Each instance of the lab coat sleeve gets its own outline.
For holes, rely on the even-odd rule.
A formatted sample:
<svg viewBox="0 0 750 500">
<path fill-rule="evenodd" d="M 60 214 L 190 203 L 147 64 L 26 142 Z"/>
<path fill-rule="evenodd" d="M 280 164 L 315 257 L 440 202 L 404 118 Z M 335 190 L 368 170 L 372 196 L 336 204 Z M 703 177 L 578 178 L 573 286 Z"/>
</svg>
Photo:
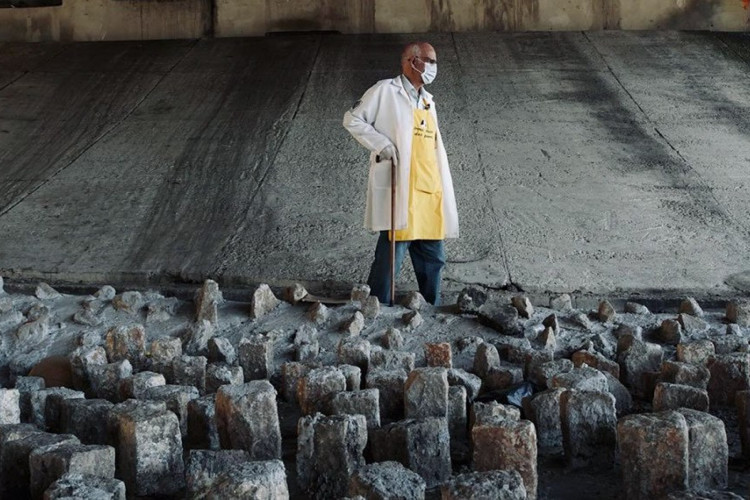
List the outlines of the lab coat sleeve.
<svg viewBox="0 0 750 500">
<path fill-rule="evenodd" d="M 382 93 L 379 90 L 379 84 L 368 90 L 358 102 L 349 110 L 344 114 L 343 125 L 357 141 L 370 151 L 376 154 L 380 152 L 387 146 L 392 145 L 392 141 L 386 136 L 377 130 L 373 125 L 376 119 Z"/>
</svg>

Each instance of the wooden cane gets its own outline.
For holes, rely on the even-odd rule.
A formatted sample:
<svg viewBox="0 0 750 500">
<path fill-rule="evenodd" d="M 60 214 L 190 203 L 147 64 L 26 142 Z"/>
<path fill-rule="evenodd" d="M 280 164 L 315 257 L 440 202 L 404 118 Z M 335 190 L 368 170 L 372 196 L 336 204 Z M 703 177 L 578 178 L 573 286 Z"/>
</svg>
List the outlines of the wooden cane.
<svg viewBox="0 0 750 500">
<path fill-rule="evenodd" d="M 396 175 L 395 164 L 392 158 L 391 160 L 391 207 L 390 252 L 390 305 L 393 306 L 395 302 L 395 256 L 396 240 L 395 232 L 396 186 L 395 177 Z"/>
</svg>

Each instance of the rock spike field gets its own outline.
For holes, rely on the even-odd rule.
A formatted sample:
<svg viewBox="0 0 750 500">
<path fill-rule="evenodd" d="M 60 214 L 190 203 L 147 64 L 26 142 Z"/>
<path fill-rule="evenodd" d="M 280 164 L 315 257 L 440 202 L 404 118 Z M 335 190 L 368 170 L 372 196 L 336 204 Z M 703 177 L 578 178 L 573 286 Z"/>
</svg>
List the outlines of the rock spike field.
<svg viewBox="0 0 750 500">
<path fill-rule="evenodd" d="M 299 284 L 277 293 L 266 284 L 247 292 L 245 302 L 225 300 L 217 283 L 208 279 L 189 302 L 150 291 L 117 291 L 108 285 L 89 296 L 64 295 L 42 282 L 32 294 L 5 292 L 0 277 L 1 388 L 0 393 L 0 497 L 18 499 L 230 498 L 501 499 L 586 498 L 660 499 L 730 499 L 750 496 L 750 302 L 740 298 L 728 302 L 724 311 L 707 310 L 689 296 L 673 311 L 651 313 L 644 305 L 628 301 L 622 309 L 603 299 L 593 310 L 576 309 L 569 295 L 552 296 L 547 304 L 532 303 L 529 297 L 469 288 L 458 294 L 455 304 L 435 309 L 412 291 L 393 307 L 379 305 L 365 285 L 354 286 L 349 303 L 336 306 L 305 302 L 306 290 Z"/>
</svg>

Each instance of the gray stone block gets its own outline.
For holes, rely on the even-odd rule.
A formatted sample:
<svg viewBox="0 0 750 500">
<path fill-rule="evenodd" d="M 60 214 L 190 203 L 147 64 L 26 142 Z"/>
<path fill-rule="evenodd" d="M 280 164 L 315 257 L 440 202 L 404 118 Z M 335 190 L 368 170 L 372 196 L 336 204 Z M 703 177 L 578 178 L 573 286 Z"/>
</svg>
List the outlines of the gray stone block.
<svg viewBox="0 0 750 500">
<path fill-rule="evenodd" d="M 174 359 L 172 365 L 173 379 L 172 383 L 175 385 L 192 386 L 196 388 L 200 395 L 204 395 L 206 391 L 206 380 L 207 358 L 203 356 L 188 356 L 184 355 Z"/>
<path fill-rule="evenodd" d="M 172 364 L 174 360 L 182 356 L 182 342 L 180 338 L 164 338 L 152 340 L 150 349 L 151 359 L 151 369 L 164 375 L 168 383 L 174 383 L 173 377 Z"/>
<path fill-rule="evenodd" d="M 424 480 L 428 489 L 441 485 L 451 477 L 450 440 L 447 419 L 443 418 L 426 418 L 424 419 L 408 419 L 399 421 L 371 431 L 371 448 L 373 456 L 375 462 L 394 461 L 398 462 L 421 476 Z M 429 442 L 429 446 L 424 445 Z"/>
<path fill-rule="evenodd" d="M 467 392 L 467 400 L 470 402 L 474 400 L 479 394 L 482 382 L 481 378 L 464 370 L 454 368 L 447 371 L 448 382 L 450 386 L 463 386 Z"/>
<path fill-rule="evenodd" d="M 675 410 L 682 407 L 689 408 L 701 411 L 708 411 L 709 405 L 709 398 L 706 390 L 680 384 L 675 384 L 660 382 L 655 388 L 652 407 L 655 412 L 670 410 Z"/>
<path fill-rule="evenodd" d="M 36 392 L 45 388 L 45 382 L 42 377 L 32 376 L 27 376 L 25 377 L 17 377 L 15 387 L 19 392 L 19 405 L 21 422 L 27 423 L 32 421 L 32 416 L 31 395 Z"/>
<path fill-rule="evenodd" d="M 366 388 L 379 390 L 379 399 L 381 419 L 398 419 L 403 417 L 404 413 L 404 387 L 407 377 L 406 373 L 401 370 L 372 370 L 367 374 L 366 381 Z"/>
<path fill-rule="evenodd" d="M 164 385 L 149 388 L 144 391 L 142 398 L 155 401 L 162 401 L 166 404 L 166 408 L 177 416 L 179 423 L 181 435 L 184 437 L 187 436 L 188 408 L 188 402 L 199 397 L 199 392 L 194 386 L 174 385 Z"/>
<path fill-rule="evenodd" d="M 114 405 L 109 401 L 102 399 L 67 399 L 62 403 L 60 414 L 60 428 L 61 432 L 75 435 L 83 444 L 98 444 L 103 445 L 109 443 L 107 422 L 108 416 Z"/>
<path fill-rule="evenodd" d="M 617 420 L 614 396 L 606 392 L 598 392 L 567 390 L 560 396 L 560 405 L 561 425 L 565 458 L 568 465 L 574 468 L 580 468 L 584 467 L 602 469 L 608 469 L 614 467 L 614 457 L 616 446 L 616 432 Z"/>
<path fill-rule="evenodd" d="M 105 399 L 114 402 L 120 401 L 120 397 L 119 388 L 121 380 L 132 376 L 133 372 L 132 366 L 128 360 L 124 360 L 104 365 L 96 365 L 90 367 L 90 380 L 92 391 L 98 398 Z"/>
<path fill-rule="evenodd" d="M 21 423 L 20 393 L 18 389 L 0 389 L 0 425 L 11 424 L 17 424 Z"/>
<path fill-rule="evenodd" d="M 68 473 L 55 482 L 48 488 L 44 494 L 44 500 L 67 500 L 76 499 L 99 500 L 126 500 L 125 484 L 121 480 L 73 473 Z"/>
<path fill-rule="evenodd" d="M 84 393 L 63 387 L 55 387 L 37 391 L 31 395 L 30 402 L 32 411 L 31 422 L 42 430 L 49 430 L 55 432 L 59 431 L 59 422 L 61 402 L 65 399 L 84 399 Z"/>
<path fill-rule="evenodd" d="M 728 448 L 727 437 L 723 421 L 717 417 L 704 412 L 683 408 L 679 408 L 678 412 L 683 415 L 687 424 L 688 432 L 688 488 L 695 490 L 725 489 L 728 484 Z"/>
<path fill-rule="evenodd" d="M 241 366 L 231 366 L 224 363 L 210 363 L 207 368 L 206 373 L 206 393 L 215 393 L 222 385 L 233 384 L 240 384 L 244 383 L 244 374 Z"/>
<path fill-rule="evenodd" d="M 298 403 L 298 391 L 299 381 L 312 369 L 310 366 L 297 362 L 288 362 L 281 365 L 282 385 L 282 394 L 285 400 L 290 403 Z"/>
<path fill-rule="evenodd" d="M 711 374 L 708 384 L 708 390 L 711 406 L 729 405 L 733 405 L 737 392 L 750 389 L 750 354 L 746 353 L 729 354 L 717 355 L 710 358 L 708 364 L 708 368 Z"/>
<path fill-rule="evenodd" d="M 448 389 L 447 370 L 443 368 L 417 368 L 409 374 L 404 385 L 404 405 L 406 418 L 416 418 L 435 417 L 448 418 Z"/>
<path fill-rule="evenodd" d="M 494 400 L 489 402 L 474 402 L 471 407 L 470 418 L 470 427 L 472 427 L 495 421 L 498 418 L 516 420 L 520 420 L 520 410 L 514 406 L 502 404 Z"/>
<path fill-rule="evenodd" d="M 298 422 L 297 471 L 298 483 L 310 498 L 319 499 L 340 498 L 346 495 L 350 476 L 365 464 L 363 453 L 367 440 L 367 427 L 365 417 L 361 415 L 339 415 L 327 417 L 317 413 L 315 416 L 302 417 Z"/>
<path fill-rule="evenodd" d="M 563 451 L 562 428 L 560 413 L 560 397 L 567 389 L 558 388 L 546 390 L 523 399 L 523 406 L 526 417 L 535 424 L 538 443 L 538 454 L 543 455 L 554 455 Z"/>
<path fill-rule="evenodd" d="M 608 383 L 605 375 L 600 371 L 594 368 L 583 366 L 566 373 L 560 373 L 554 376 L 551 381 L 551 388 L 559 388 L 572 389 L 584 391 L 608 392 Z"/>
<path fill-rule="evenodd" d="M 187 407 L 188 413 L 188 425 L 187 442 L 189 447 L 193 449 L 217 450 L 221 449 L 215 413 L 215 394 L 210 394 L 199 398 L 190 400 Z"/>
<path fill-rule="evenodd" d="M 344 338 L 339 342 L 337 352 L 339 364 L 347 364 L 359 367 L 363 372 L 367 371 L 369 364 L 371 347 L 370 342 L 365 339 L 356 338 Z"/>
<path fill-rule="evenodd" d="M 344 364 L 337 367 L 340 372 L 344 375 L 346 382 L 346 391 L 357 391 L 361 389 L 362 381 L 362 370 L 357 366 Z"/>
<path fill-rule="evenodd" d="M 380 427 L 380 418 L 379 393 L 378 389 L 367 389 L 353 392 L 340 392 L 333 395 L 330 405 L 330 413 L 333 415 L 363 415 L 366 420 L 368 428 L 373 428 Z"/>
<path fill-rule="evenodd" d="M 107 331 L 105 338 L 105 348 L 109 362 L 114 363 L 119 361 L 128 360 L 136 370 L 143 367 L 145 359 L 145 342 L 146 336 L 144 327 L 141 325 L 132 325 L 130 326 L 120 326 L 114 327 Z"/>
<path fill-rule="evenodd" d="M 59 446 L 38 448 L 29 455 L 31 494 L 32 499 L 41 499 L 45 491 L 53 483 L 68 473 L 75 473 L 91 475 L 114 480 L 115 470 L 115 450 L 110 446 L 74 444 L 64 444 Z"/>
<path fill-rule="evenodd" d="M 236 350 L 230 341 L 224 337 L 213 337 L 208 340 L 208 361 L 214 363 L 225 363 L 233 366 L 237 359 Z"/>
<path fill-rule="evenodd" d="M 222 448 L 247 450 L 253 460 L 271 460 L 281 457 L 281 436 L 276 399 L 276 391 L 268 381 L 254 381 L 241 385 L 226 385 L 219 388 L 216 397 L 216 421 Z"/>
<path fill-rule="evenodd" d="M 323 409 L 329 398 L 334 394 L 346 390 L 347 386 L 346 378 L 340 370 L 334 367 L 323 367 L 314 369 L 305 374 L 300 381 L 298 387 L 298 400 L 303 414 L 310 415 Z"/>
<path fill-rule="evenodd" d="M 248 498 L 253 498 L 273 500 L 289 500 L 289 495 L 284 464 L 279 460 L 270 460 L 268 461 L 258 461 L 241 463 L 230 468 L 217 476 L 205 496 L 200 493 L 196 497 L 201 498 L 231 499 Z"/>
<path fill-rule="evenodd" d="M 94 346 L 92 347 L 79 347 L 69 355 L 71 367 L 73 386 L 76 390 L 81 390 L 89 397 L 95 397 L 96 394 L 91 382 L 92 372 L 92 368 L 96 366 L 102 366 L 108 364 L 107 355 L 105 349 L 101 346 Z"/>
<path fill-rule="evenodd" d="M 245 381 L 269 379 L 273 372 L 273 340 L 269 335 L 257 334 L 242 339 L 239 344 L 239 363 L 242 367 L 244 372 Z"/>
<path fill-rule="evenodd" d="M 214 451 L 204 450 L 191 450 L 187 461 L 185 474 L 186 478 L 186 493 L 188 498 L 193 498 L 197 497 L 199 493 L 211 491 L 213 484 L 218 476 L 227 470 L 242 463 L 251 461 L 250 455 L 245 450 L 218 450 Z"/>
<path fill-rule="evenodd" d="M 117 453 L 117 476 L 124 481 L 129 495 L 141 496 L 154 495 L 173 495 L 185 487 L 183 452 L 179 420 L 172 411 L 159 411 L 157 407 L 141 404 L 129 404 L 119 408 L 115 407 L 110 415 L 116 431 Z"/>
<path fill-rule="evenodd" d="M 522 478 L 516 470 L 496 470 L 492 471 L 465 473 L 455 476 L 441 488 L 443 500 L 527 500 L 527 493 Z"/>
<path fill-rule="evenodd" d="M 49 449 L 66 444 L 80 444 L 76 436 L 45 433 L 33 433 L 20 438 L 3 443 L 2 460 L 3 498 L 14 499 L 30 498 L 30 456 L 35 450 Z"/>
<path fill-rule="evenodd" d="M 389 500 L 393 499 L 410 500 L 424 500 L 426 485 L 424 480 L 417 474 L 411 471 L 398 462 L 389 461 L 366 465 L 355 472 L 349 480 L 348 496 L 359 495 L 370 500 Z"/>
<path fill-rule="evenodd" d="M 142 399 L 147 389 L 153 387 L 166 385 L 166 380 L 163 374 L 149 371 L 143 371 L 121 380 L 119 389 L 120 399 L 122 401 L 129 399 Z"/>
<path fill-rule="evenodd" d="M 408 373 L 414 369 L 415 365 L 415 356 L 413 353 L 387 350 L 385 351 L 379 351 L 371 352 L 369 367 L 370 370 L 402 370 Z"/>
</svg>

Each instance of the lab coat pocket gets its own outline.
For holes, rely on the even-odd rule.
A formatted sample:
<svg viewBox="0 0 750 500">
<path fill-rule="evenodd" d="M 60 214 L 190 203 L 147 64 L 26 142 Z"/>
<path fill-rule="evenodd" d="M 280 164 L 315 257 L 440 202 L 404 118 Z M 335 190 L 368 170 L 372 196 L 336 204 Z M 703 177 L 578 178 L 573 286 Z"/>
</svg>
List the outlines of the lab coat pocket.
<svg viewBox="0 0 750 500">
<path fill-rule="evenodd" d="M 372 186 L 375 188 L 390 188 L 391 184 L 391 161 L 387 160 L 373 163 L 371 171 L 372 179 Z"/>
<path fill-rule="evenodd" d="M 414 188 L 419 191 L 431 194 L 442 191 L 442 184 L 440 175 L 436 167 L 432 166 L 431 168 L 421 168 L 414 180 Z"/>
</svg>

